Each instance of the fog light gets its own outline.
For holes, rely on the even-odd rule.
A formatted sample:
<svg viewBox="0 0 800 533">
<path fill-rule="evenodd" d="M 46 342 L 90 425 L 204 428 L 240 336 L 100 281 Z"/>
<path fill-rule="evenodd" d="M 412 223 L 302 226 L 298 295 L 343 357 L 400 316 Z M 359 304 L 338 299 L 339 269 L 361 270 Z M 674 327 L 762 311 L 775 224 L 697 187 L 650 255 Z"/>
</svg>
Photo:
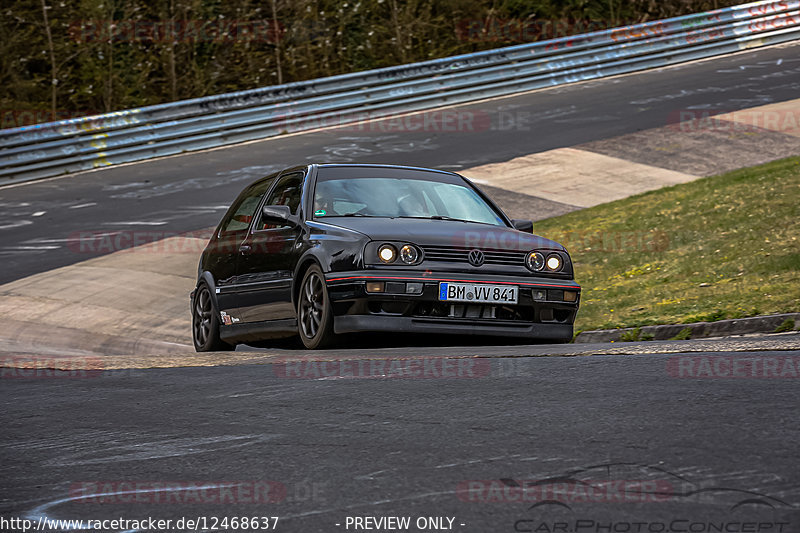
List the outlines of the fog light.
<svg viewBox="0 0 800 533">
<path fill-rule="evenodd" d="M 393 245 L 385 244 L 379 248 L 378 255 L 381 261 L 385 263 L 390 263 L 394 262 L 397 256 L 397 252 Z"/>
<path fill-rule="evenodd" d="M 366 291 L 369 293 L 380 293 L 384 292 L 385 284 L 384 282 L 366 282 Z"/>
<path fill-rule="evenodd" d="M 552 271 L 559 271 L 562 266 L 562 262 L 561 257 L 555 254 L 551 254 L 547 259 L 547 268 Z"/>
<path fill-rule="evenodd" d="M 420 294 L 423 292 L 424 284 L 422 283 L 418 283 L 412 282 L 414 283 L 406 283 L 406 294 Z"/>
<path fill-rule="evenodd" d="M 564 290 L 558 290 L 548 289 L 547 292 L 547 297 L 548 301 L 564 301 Z"/>
<path fill-rule="evenodd" d="M 575 302 L 577 299 L 577 294 L 579 293 L 572 291 L 565 291 L 564 294 L 564 301 L 569 302 Z"/>
<path fill-rule="evenodd" d="M 534 301 L 535 300 L 546 300 L 546 291 L 544 290 L 533 290 L 532 292 Z"/>
</svg>

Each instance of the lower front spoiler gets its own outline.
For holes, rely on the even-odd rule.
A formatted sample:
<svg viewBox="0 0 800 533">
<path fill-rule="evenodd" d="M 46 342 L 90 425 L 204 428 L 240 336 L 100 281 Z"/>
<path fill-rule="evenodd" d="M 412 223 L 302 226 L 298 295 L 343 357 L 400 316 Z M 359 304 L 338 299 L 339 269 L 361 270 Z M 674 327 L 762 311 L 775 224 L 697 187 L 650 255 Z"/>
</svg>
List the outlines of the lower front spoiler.
<svg viewBox="0 0 800 533">
<path fill-rule="evenodd" d="M 334 317 L 334 332 L 338 334 L 372 331 L 405 333 L 498 336 L 533 339 L 547 341 L 570 341 L 573 337 L 573 324 L 532 323 L 522 324 L 516 322 L 499 322 L 492 324 L 487 324 L 455 319 L 367 315 L 343 315 Z"/>
</svg>

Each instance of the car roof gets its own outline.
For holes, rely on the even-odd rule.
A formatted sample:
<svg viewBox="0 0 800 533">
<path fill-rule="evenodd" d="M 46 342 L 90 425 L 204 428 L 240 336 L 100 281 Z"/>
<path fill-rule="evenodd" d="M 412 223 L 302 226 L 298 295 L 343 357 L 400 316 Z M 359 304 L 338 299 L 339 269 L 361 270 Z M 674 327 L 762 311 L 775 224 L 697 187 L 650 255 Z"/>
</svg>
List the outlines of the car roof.
<svg viewBox="0 0 800 533">
<path fill-rule="evenodd" d="M 342 163 L 325 163 L 317 165 L 320 168 L 370 168 L 393 169 L 420 171 L 431 172 L 449 175 L 452 176 L 460 176 L 453 172 L 436 169 L 401 165 L 379 164 Z"/>
</svg>

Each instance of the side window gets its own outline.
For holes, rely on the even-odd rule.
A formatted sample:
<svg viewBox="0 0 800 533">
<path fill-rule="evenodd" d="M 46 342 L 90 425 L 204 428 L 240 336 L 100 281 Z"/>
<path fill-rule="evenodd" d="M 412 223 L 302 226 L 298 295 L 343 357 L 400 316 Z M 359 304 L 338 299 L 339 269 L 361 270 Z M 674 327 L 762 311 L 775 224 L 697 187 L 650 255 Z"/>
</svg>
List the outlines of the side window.
<svg viewBox="0 0 800 533">
<path fill-rule="evenodd" d="M 283 175 L 278 181 L 268 197 L 264 205 L 285 205 L 290 207 L 292 213 L 296 214 L 301 201 L 304 173 L 300 172 Z M 257 228 L 258 230 L 279 228 L 284 226 L 270 224 L 260 223 Z"/>
<path fill-rule="evenodd" d="M 227 215 L 221 226 L 221 232 L 224 233 L 247 230 L 263 195 L 276 179 L 272 177 L 256 183 L 247 188 L 236 200 L 233 207 L 229 210 Z"/>
</svg>

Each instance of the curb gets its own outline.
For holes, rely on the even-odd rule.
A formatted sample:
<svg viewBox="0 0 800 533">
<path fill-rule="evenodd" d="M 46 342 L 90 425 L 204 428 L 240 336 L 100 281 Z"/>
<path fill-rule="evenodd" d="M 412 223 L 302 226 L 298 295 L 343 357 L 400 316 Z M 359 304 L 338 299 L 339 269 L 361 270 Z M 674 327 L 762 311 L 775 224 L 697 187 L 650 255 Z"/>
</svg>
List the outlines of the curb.
<svg viewBox="0 0 800 533">
<path fill-rule="evenodd" d="M 670 340 L 688 327 L 691 331 L 691 339 L 762 333 L 773 333 L 787 318 L 795 321 L 795 332 L 800 324 L 800 313 L 788 313 L 784 314 L 763 316 L 747 318 L 724 320 L 712 322 L 702 322 L 687 324 L 644 326 L 640 328 L 640 335 L 653 335 L 652 340 Z M 579 333 L 575 339 L 574 343 L 588 343 L 619 342 L 623 334 L 633 331 L 637 328 L 624 328 L 620 329 L 587 331 Z"/>
</svg>

